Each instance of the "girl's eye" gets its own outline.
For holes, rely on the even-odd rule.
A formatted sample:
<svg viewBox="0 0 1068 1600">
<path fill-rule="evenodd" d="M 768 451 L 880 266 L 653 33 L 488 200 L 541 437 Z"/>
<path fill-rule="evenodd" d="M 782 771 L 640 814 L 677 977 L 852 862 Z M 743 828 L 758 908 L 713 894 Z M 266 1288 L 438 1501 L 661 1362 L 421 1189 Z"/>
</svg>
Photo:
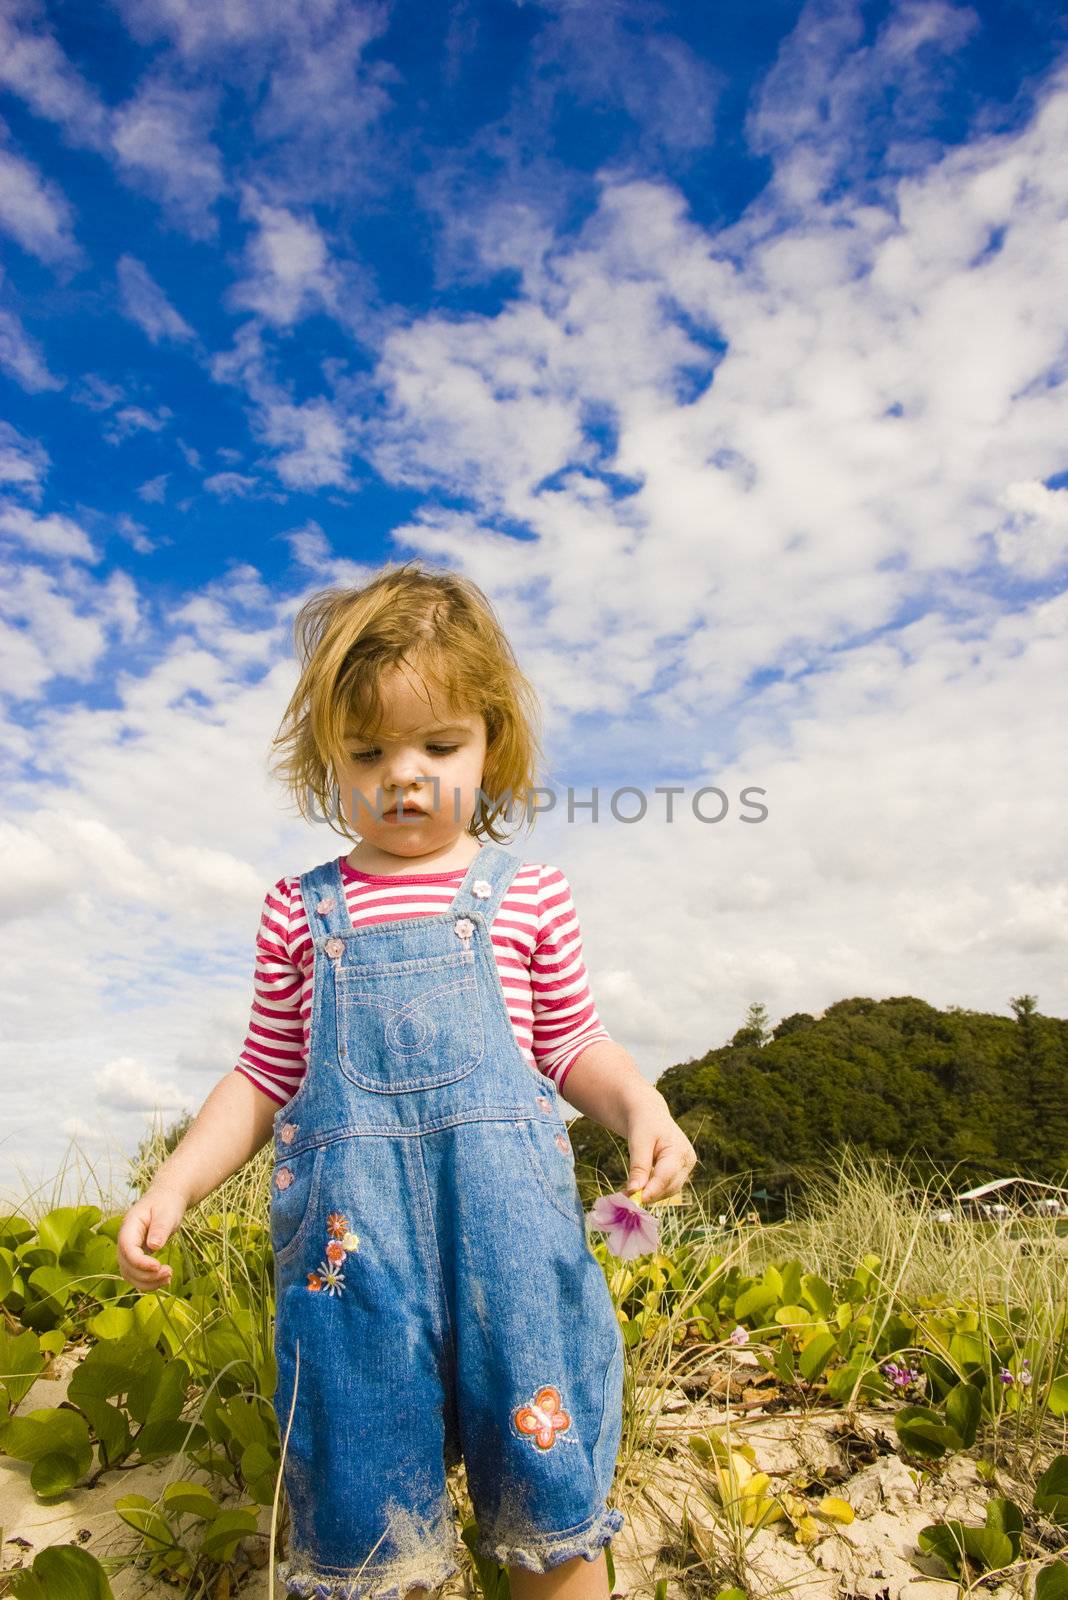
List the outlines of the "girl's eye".
<svg viewBox="0 0 1068 1600">
<path fill-rule="evenodd" d="M 366 763 L 377 758 L 380 753 L 376 748 L 370 750 L 350 753 L 350 758 L 356 762 Z M 432 754 L 447 755 L 455 752 L 460 747 L 456 745 L 448 746 L 440 745 L 428 745 L 427 748 Z"/>
</svg>

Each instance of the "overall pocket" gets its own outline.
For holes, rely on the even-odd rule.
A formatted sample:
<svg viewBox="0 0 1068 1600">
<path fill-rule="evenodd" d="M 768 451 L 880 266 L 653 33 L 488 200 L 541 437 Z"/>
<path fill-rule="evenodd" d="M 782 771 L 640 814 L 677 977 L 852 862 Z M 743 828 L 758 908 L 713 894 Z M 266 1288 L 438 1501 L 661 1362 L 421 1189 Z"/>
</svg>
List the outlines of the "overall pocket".
<svg viewBox="0 0 1068 1600">
<path fill-rule="evenodd" d="M 483 1020 L 472 951 L 459 951 L 444 955 L 389 963 L 359 964 L 336 968 L 335 983 L 339 1063 L 342 1073 L 359 1086 L 373 1091 L 392 1092 L 436 1088 L 463 1078 L 482 1062 L 484 1047 Z"/>
<path fill-rule="evenodd" d="M 516 1124 L 520 1137 L 520 1144 L 530 1171 L 545 1197 L 568 1221 L 577 1222 L 585 1231 L 585 1218 L 575 1176 L 574 1153 L 562 1119 L 558 1117 L 519 1119 Z"/>
<path fill-rule="evenodd" d="M 286 1153 L 276 1160 L 271 1176 L 270 1231 L 272 1250 L 276 1265 L 283 1265 L 300 1247 L 309 1233 L 317 1214 L 321 1174 L 326 1145 L 307 1146 L 295 1155 Z"/>
</svg>

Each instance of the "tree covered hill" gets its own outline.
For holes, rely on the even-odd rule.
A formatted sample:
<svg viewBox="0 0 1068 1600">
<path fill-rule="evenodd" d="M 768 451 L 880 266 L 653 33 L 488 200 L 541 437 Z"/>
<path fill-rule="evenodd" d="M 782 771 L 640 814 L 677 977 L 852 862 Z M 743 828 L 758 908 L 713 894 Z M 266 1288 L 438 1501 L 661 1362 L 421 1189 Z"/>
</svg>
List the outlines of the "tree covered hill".
<svg viewBox="0 0 1068 1600">
<path fill-rule="evenodd" d="M 953 1167 L 959 1187 L 1010 1172 L 1056 1182 L 1068 1168 L 1068 1020 L 1040 1015 L 1034 995 L 1012 1000 L 1012 1018 L 950 1006 L 942 1011 L 915 997 L 842 999 L 817 1016 L 795 1012 L 770 1029 L 764 1007 L 756 1003 L 729 1043 L 664 1071 L 656 1082 L 701 1160 L 692 1181 L 697 1186 L 741 1171 L 752 1171 L 770 1187 L 778 1187 L 794 1173 L 822 1162 L 847 1142 L 860 1152 L 883 1153 L 913 1167 L 919 1176 Z M 586 1118 L 573 1125 L 578 1159 L 607 1157 L 612 1141 Z"/>
</svg>

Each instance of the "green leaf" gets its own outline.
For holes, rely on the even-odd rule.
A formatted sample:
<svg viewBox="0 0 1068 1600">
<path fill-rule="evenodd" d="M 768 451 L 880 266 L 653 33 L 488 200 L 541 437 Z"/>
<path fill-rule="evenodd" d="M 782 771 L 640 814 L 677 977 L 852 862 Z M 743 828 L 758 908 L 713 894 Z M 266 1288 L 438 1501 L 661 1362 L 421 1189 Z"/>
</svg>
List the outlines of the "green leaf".
<svg viewBox="0 0 1068 1600">
<path fill-rule="evenodd" d="M 0 1386 L 6 1392 L 12 1406 L 21 1401 L 46 1363 L 46 1357 L 41 1348 L 41 1342 L 33 1331 L 27 1329 L 15 1336 L 0 1329 Z"/>
<path fill-rule="evenodd" d="M 219 1561 L 225 1561 L 231 1559 L 237 1546 L 241 1539 L 257 1532 L 258 1526 L 257 1516 L 254 1510 L 241 1507 L 221 1511 L 211 1524 L 204 1537 L 201 1547 L 203 1553 Z"/>
<path fill-rule="evenodd" d="M 52 1252 L 57 1259 L 65 1251 L 76 1246 L 80 1238 L 99 1222 L 103 1214 L 95 1205 L 58 1208 L 47 1214 L 37 1225 L 37 1236 L 40 1244 Z"/>
<path fill-rule="evenodd" d="M 830 1357 L 837 1348 L 838 1341 L 834 1335 L 828 1332 L 818 1334 L 806 1343 L 797 1358 L 798 1366 L 804 1378 L 810 1383 L 816 1381 L 823 1371 Z"/>
<path fill-rule="evenodd" d="M 242 1453 L 240 1465 L 243 1479 L 260 1504 L 269 1504 L 273 1498 L 273 1484 L 278 1468 L 278 1455 L 262 1442 L 256 1442 L 246 1447 Z"/>
<path fill-rule="evenodd" d="M 202 1424 L 180 1419 L 168 1419 L 147 1424 L 136 1436 L 136 1448 L 142 1460 L 147 1461 L 170 1455 L 197 1450 L 209 1442 L 209 1436 Z"/>
<path fill-rule="evenodd" d="M 195 1514 L 206 1520 L 214 1520 L 221 1510 L 218 1502 L 208 1489 L 195 1481 L 180 1480 L 168 1485 L 162 1492 L 162 1498 L 168 1512 Z"/>
<path fill-rule="evenodd" d="M 19 1215 L 10 1214 L 0 1217 L 0 1241 L 11 1250 L 15 1250 L 26 1241 L 34 1236 L 35 1227 L 29 1220 Z"/>
<path fill-rule="evenodd" d="M 1068 1526 L 1068 1454 L 1059 1454 L 1036 1482 L 1033 1503 L 1035 1510 L 1043 1513 L 1060 1526 Z"/>
<path fill-rule="evenodd" d="M 979 1391 L 973 1383 L 961 1382 L 946 1396 L 945 1407 L 948 1420 L 960 1438 L 965 1448 L 972 1448 L 982 1413 L 982 1399 Z"/>
<path fill-rule="evenodd" d="M 51 1452 L 38 1457 L 31 1468 L 30 1479 L 31 1485 L 37 1495 L 44 1500 L 50 1500 L 66 1494 L 78 1480 L 80 1475 L 77 1462 L 73 1456 L 62 1452 Z"/>
<path fill-rule="evenodd" d="M 1035 1600 L 1068 1600 L 1068 1562 L 1057 1560 L 1042 1568 L 1037 1575 L 1035 1585 Z"/>
<path fill-rule="evenodd" d="M 61 1409 L 43 1408 L 9 1419 L 0 1432 L 0 1444 L 7 1453 L 17 1459 L 33 1462 L 53 1453 L 70 1455 L 77 1464 L 79 1476 L 90 1469 L 93 1455 L 86 1419 L 78 1412 L 65 1407 Z"/>
<path fill-rule="evenodd" d="M 114 1340 L 127 1336 L 134 1330 L 135 1324 L 133 1309 L 110 1304 L 90 1319 L 87 1325 L 90 1332 L 99 1339 Z"/>
<path fill-rule="evenodd" d="M 41 1300 L 48 1303 L 49 1309 L 58 1310 L 66 1308 L 71 1302 L 70 1285 L 77 1275 L 66 1268 L 58 1265 L 46 1264 L 35 1267 L 29 1275 L 29 1286 L 37 1292 Z"/>
<path fill-rule="evenodd" d="M 911 1453 L 937 1458 L 945 1454 L 948 1449 L 962 1449 L 962 1442 L 955 1429 L 944 1423 L 937 1412 L 925 1406 L 907 1406 L 901 1408 L 893 1417 L 895 1429 L 902 1444 Z"/>
<path fill-rule="evenodd" d="M 107 1400 L 92 1396 L 83 1395 L 77 1401 L 78 1407 L 86 1416 L 99 1443 L 102 1465 L 113 1466 L 122 1461 L 129 1453 L 131 1436 L 126 1414 L 121 1408 Z"/>
<path fill-rule="evenodd" d="M 1055 1379 L 1051 1385 L 1048 1397 L 1048 1405 L 1050 1413 L 1055 1416 L 1063 1416 L 1068 1414 L 1068 1374 L 1062 1374 Z"/>
<path fill-rule="evenodd" d="M 807 1273 L 802 1276 L 802 1299 L 823 1319 L 829 1321 L 835 1317 L 836 1308 L 832 1289 L 820 1275 L 813 1273 Z"/>
<path fill-rule="evenodd" d="M 27 1571 L 11 1575 L 11 1593 L 21 1600 L 114 1600 L 113 1591 L 106 1575 L 96 1558 L 83 1548 L 69 1545 L 56 1545 L 40 1551 Z"/>
<path fill-rule="evenodd" d="M 917 1546 L 923 1553 L 933 1555 L 942 1561 L 954 1577 L 961 1577 L 961 1541 L 954 1537 L 952 1527 L 957 1525 L 941 1524 L 932 1524 L 921 1529 L 916 1538 Z"/>
<path fill-rule="evenodd" d="M 117 1498 L 113 1510 L 124 1522 L 142 1536 L 159 1551 L 171 1551 L 178 1548 L 169 1526 L 152 1501 L 143 1495 L 132 1494 Z"/>
</svg>

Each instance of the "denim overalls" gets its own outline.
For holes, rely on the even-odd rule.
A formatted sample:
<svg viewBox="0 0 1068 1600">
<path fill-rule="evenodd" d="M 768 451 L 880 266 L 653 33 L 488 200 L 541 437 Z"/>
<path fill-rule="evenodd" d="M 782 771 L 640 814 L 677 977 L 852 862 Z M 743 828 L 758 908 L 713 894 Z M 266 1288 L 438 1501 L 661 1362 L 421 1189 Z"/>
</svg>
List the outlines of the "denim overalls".
<svg viewBox="0 0 1068 1600">
<path fill-rule="evenodd" d="M 278 1566 L 288 1595 L 399 1599 L 414 1585 L 434 1587 L 459 1571 L 446 1471 L 463 1459 L 483 1556 L 539 1572 L 580 1554 L 591 1561 L 626 1519 L 607 1505 L 621 1436 L 623 1341 L 605 1275 L 588 1242 L 569 1141 L 552 1081 L 532 1069 L 517 1045 L 491 943 L 490 926 L 521 860 L 500 844 L 484 842 L 446 911 L 352 928 L 338 858 L 300 876 L 315 954 L 308 1068 L 301 1087 L 275 1117 L 271 1209 L 276 1301 L 277 1410 L 292 1531 L 287 1559 Z"/>
</svg>

